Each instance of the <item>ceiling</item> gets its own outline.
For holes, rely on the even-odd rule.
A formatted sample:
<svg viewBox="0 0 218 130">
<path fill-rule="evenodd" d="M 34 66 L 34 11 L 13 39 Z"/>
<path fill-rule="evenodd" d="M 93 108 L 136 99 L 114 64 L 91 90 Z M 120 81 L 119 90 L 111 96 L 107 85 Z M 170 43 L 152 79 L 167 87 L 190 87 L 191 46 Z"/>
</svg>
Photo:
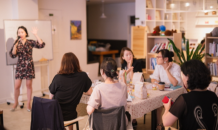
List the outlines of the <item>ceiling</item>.
<svg viewBox="0 0 218 130">
<path fill-rule="evenodd" d="M 135 2 L 135 0 L 104 0 L 104 4 L 105 2 L 106 4 L 109 3 L 120 3 L 131 2 Z M 87 4 L 100 4 L 102 1 L 103 0 L 87 0 Z"/>
</svg>

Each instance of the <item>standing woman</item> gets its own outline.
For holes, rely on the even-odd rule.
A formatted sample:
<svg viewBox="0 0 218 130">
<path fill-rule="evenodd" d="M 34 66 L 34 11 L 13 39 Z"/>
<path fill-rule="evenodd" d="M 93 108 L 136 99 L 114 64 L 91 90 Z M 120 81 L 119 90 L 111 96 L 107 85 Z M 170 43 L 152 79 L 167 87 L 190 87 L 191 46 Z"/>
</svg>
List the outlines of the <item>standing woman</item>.
<svg viewBox="0 0 218 130">
<path fill-rule="evenodd" d="M 12 107 L 11 111 L 14 111 L 16 108 L 18 104 L 18 98 L 20 94 L 20 90 L 22 79 L 26 79 L 27 93 L 27 111 L 30 112 L 31 110 L 31 105 L 30 105 L 32 94 L 32 79 L 35 78 L 34 64 L 33 62 L 32 53 L 33 47 L 36 48 L 43 48 L 45 45 L 45 43 L 38 37 L 37 32 L 38 31 L 37 28 L 33 28 L 32 31 L 37 40 L 37 41 L 27 39 L 25 38 L 29 36 L 27 30 L 24 26 L 20 26 L 19 28 L 18 26 L 17 35 L 18 37 L 12 48 L 10 52 L 10 56 L 13 58 L 17 57 L 18 55 L 18 61 L 16 66 L 15 79 L 14 99 L 15 101 L 13 108 Z"/>
</svg>

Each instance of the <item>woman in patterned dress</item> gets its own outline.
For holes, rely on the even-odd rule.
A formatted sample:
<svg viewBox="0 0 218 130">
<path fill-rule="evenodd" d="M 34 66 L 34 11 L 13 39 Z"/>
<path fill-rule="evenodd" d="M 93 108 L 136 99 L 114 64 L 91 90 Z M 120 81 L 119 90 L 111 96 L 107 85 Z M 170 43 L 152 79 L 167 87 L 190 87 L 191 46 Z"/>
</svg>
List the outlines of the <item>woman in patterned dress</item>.
<svg viewBox="0 0 218 130">
<path fill-rule="evenodd" d="M 28 38 L 28 33 L 26 28 L 24 26 L 20 26 L 19 28 L 18 26 L 17 34 L 18 38 L 15 42 L 10 52 L 10 56 L 13 58 L 17 57 L 18 55 L 18 60 L 16 68 L 15 77 L 15 81 L 14 98 L 15 102 L 13 107 L 10 111 L 14 111 L 16 108 L 18 104 L 18 98 L 20 94 L 20 90 L 22 79 L 26 79 L 27 93 L 27 111 L 31 112 L 31 105 L 30 105 L 32 94 L 32 79 L 35 78 L 35 74 L 33 61 L 32 54 L 33 47 L 36 48 L 43 48 L 45 45 L 45 43 L 38 37 L 37 32 L 38 31 L 37 28 L 33 28 L 32 31 L 37 40 L 37 41 L 26 39 L 27 36 Z"/>
</svg>

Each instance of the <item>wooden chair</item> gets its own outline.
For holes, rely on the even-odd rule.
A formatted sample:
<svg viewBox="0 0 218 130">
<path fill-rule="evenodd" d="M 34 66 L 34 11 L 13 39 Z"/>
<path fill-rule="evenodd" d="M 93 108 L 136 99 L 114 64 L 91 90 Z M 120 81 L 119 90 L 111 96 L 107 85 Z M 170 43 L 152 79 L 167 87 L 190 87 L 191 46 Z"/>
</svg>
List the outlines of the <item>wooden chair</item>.
<svg viewBox="0 0 218 130">
<path fill-rule="evenodd" d="M 4 126 L 3 121 L 3 110 L 0 110 L 0 127 L 1 125 Z"/>
<path fill-rule="evenodd" d="M 71 125 L 76 124 L 76 126 L 77 130 L 79 130 L 79 125 L 78 121 L 82 120 L 86 117 L 82 116 L 84 117 L 77 117 L 76 119 L 68 121 L 64 121 L 64 127 L 70 126 Z"/>
</svg>

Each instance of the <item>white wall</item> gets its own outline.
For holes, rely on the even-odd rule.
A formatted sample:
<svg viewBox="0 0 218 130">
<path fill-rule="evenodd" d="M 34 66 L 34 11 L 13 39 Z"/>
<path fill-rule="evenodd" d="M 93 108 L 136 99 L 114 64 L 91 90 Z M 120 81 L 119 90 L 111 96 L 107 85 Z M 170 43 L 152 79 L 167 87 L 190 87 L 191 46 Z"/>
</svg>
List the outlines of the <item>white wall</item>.
<svg viewBox="0 0 218 130">
<path fill-rule="evenodd" d="M 4 102 L 13 95 L 13 85 L 14 87 L 12 72 L 12 66 L 6 66 L 5 53 L 5 45 L 3 25 L 3 19 L 38 19 L 39 10 L 55 10 L 60 12 L 60 18 L 61 23 L 57 27 L 59 32 L 58 39 L 54 38 L 55 39 L 54 43 L 56 44 L 56 48 L 54 51 L 54 60 L 50 62 L 49 66 L 50 70 L 50 80 L 47 84 L 47 88 L 54 76 L 58 71 L 60 67 L 60 62 L 64 53 L 71 52 L 75 53 L 79 60 L 83 71 L 89 72 L 89 75 L 92 80 L 98 78 L 98 63 L 87 65 L 87 41 L 86 18 L 86 0 L 45 0 L 0 0 L 0 58 L 1 62 L 0 63 L 0 71 L 1 69 L 0 78 L 1 83 L 0 98 L 0 103 Z M 70 20 L 82 20 L 82 40 L 70 40 Z M 46 74 L 42 66 L 42 71 L 43 71 L 42 75 Z M 33 82 L 37 82 L 37 79 L 34 79 Z M 43 76 L 41 81 L 45 80 Z"/>
<path fill-rule="evenodd" d="M 127 40 L 128 43 L 127 44 L 128 47 L 131 47 L 130 38 L 130 16 L 134 16 L 135 14 L 135 3 L 133 2 L 129 3 L 121 3 L 109 4 L 105 4 L 105 11 L 104 11 L 107 18 L 106 19 L 102 19 L 100 18 L 102 11 L 101 13 L 102 6 L 98 4 L 94 5 L 88 5 L 88 12 L 87 10 L 88 18 L 88 38 L 91 39 L 104 39 L 123 40 Z"/>
<path fill-rule="evenodd" d="M 135 0 L 135 10 L 136 18 L 140 18 L 137 20 L 135 20 L 136 24 L 136 26 L 145 26 L 145 23 L 144 23 L 146 20 L 146 2 L 145 4 L 146 0 Z M 144 24 L 142 24 L 143 21 Z"/>
<path fill-rule="evenodd" d="M 54 76 L 58 71 L 60 67 L 61 60 L 63 55 L 68 52 L 72 52 L 78 57 L 82 70 L 88 72 L 91 79 L 93 80 L 97 78 L 98 78 L 98 63 L 92 64 L 87 65 L 87 41 L 86 12 L 86 0 L 64 0 L 64 2 L 61 0 L 39 0 L 38 2 L 39 10 L 47 10 L 49 13 L 49 9 L 51 13 L 57 14 L 61 17 L 57 17 L 59 18 L 59 24 L 57 24 L 58 38 L 57 40 L 56 38 L 55 44 L 54 48 L 56 48 L 54 51 L 54 58 L 52 62 L 51 60 L 50 67 L 51 65 L 50 76 L 50 80 L 52 80 Z M 70 40 L 70 21 L 73 20 L 81 20 L 82 22 L 82 39 L 80 40 Z"/>
<path fill-rule="evenodd" d="M 191 12 L 187 13 L 187 27 L 186 34 L 186 38 L 194 39 L 198 39 L 198 43 L 200 43 L 203 38 L 205 37 L 206 33 L 210 33 L 213 29 L 215 27 L 207 26 L 203 26 L 199 27 L 195 25 L 195 23 L 198 18 L 196 17 L 196 13 L 198 12 Z M 210 18 L 211 17 L 206 18 L 209 20 Z"/>
</svg>

